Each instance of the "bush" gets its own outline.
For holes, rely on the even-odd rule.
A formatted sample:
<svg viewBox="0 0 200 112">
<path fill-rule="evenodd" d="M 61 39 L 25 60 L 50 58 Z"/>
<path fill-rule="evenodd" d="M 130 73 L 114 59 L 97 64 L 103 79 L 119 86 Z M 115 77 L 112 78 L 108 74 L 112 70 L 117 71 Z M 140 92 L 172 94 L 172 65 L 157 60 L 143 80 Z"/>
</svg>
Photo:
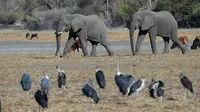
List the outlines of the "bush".
<svg viewBox="0 0 200 112">
<path fill-rule="evenodd" d="M 51 30 L 49 29 L 54 30 L 55 29 L 55 25 L 56 25 L 54 20 L 53 20 L 49 18 L 49 20 L 42 18 L 40 18 L 37 16 L 34 17 L 28 16 L 27 15 L 25 19 L 26 21 L 25 29 L 34 30 Z"/>
<path fill-rule="evenodd" d="M 0 14 L 0 24 L 13 24 L 17 21 L 19 21 L 23 18 L 23 14 L 19 12 L 8 12 L 10 13 L 1 11 Z"/>
<path fill-rule="evenodd" d="M 8 18 L 8 14 L 5 12 L 0 12 L 0 24 L 5 24 Z"/>
<path fill-rule="evenodd" d="M 13 24 L 20 19 L 20 17 L 18 13 L 17 13 L 12 12 L 8 14 L 7 24 Z"/>
</svg>

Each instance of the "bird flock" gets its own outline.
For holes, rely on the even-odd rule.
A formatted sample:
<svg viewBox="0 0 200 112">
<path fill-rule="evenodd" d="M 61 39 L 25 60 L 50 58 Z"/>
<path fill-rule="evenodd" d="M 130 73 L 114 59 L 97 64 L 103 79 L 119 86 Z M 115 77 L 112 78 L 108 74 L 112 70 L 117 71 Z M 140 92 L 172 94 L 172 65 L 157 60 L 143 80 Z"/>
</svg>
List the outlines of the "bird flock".
<svg viewBox="0 0 200 112">
<path fill-rule="evenodd" d="M 144 76 L 137 79 L 131 74 L 123 74 L 119 69 L 119 65 L 117 61 L 116 66 L 116 71 L 114 79 L 119 91 L 118 90 L 118 95 L 121 96 L 127 96 L 125 97 L 134 96 L 138 96 L 141 90 L 142 90 L 146 87 L 150 88 L 149 89 L 149 96 L 155 99 L 160 99 L 162 103 L 165 90 L 165 86 L 163 81 L 161 80 L 155 80 L 153 77 L 149 85 Z M 91 99 L 91 101 L 94 101 L 94 103 L 98 104 L 101 98 L 101 89 L 106 89 L 106 84 L 105 75 L 102 69 L 97 65 L 96 67 L 95 76 L 99 89 L 98 92 L 96 91 L 93 82 L 94 84 L 94 80 L 93 78 L 89 78 L 88 82 L 84 85 L 83 86 L 81 90 L 83 95 Z M 35 100 L 39 105 L 39 111 L 40 109 L 44 110 L 46 108 L 48 108 L 48 104 L 49 90 L 51 86 L 51 83 L 49 78 L 46 72 L 44 70 L 43 75 L 43 76 L 40 83 L 40 89 L 37 90 L 34 95 Z M 57 65 L 56 68 L 58 71 L 58 77 L 57 81 L 58 85 L 58 88 L 63 88 L 67 89 L 68 88 L 67 84 L 67 80 L 66 73 L 63 69 L 62 71 Z M 31 90 L 32 84 L 32 79 L 30 74 L 26 73 L 24 73 L 21 78 L 20 84 L 23 90 L 27 91 Z M 192 83 L 188 78 L 181 73 L 179 77 L 181 83 L 185 89 L 185 100 L 189 89 L 189 91 L 193 94 L 194 94 Z M 1 105 L 1 99 L 0 101 L 0 112 L 2 108 Z"/>
</svg>

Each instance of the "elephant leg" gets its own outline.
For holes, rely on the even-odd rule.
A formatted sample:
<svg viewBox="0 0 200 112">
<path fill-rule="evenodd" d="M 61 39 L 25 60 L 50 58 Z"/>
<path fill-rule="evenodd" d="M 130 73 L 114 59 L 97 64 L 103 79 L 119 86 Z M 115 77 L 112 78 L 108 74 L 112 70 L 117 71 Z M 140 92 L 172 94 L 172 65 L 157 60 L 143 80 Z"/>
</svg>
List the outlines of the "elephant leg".
<svg viewBox="0 0 200 112">
<path fill-rule="evenodd" d="M 63 52 L 63 55 L 59 56 L 61 57 L 66 56 L 70 48 L 75 42 L 74 38 L 72 37 L 68 39 Z"/>
<path fill-rule="evenodd" d="M 92 45 L 92 51 L 90 56 L 91 56 L 95 57 L 96 55 L 96 48 L 98 44 L 98 42 L 91 41 Z"/>
<path fill-rule="evenodd" d="M 139 30 L 138 38 L 136 44 L 135 51 L 135 55 L 139 54 L 140 50 L 141 43 L 143 42 L 145 37 L 147 33 L 147 31 L 143 31 Z"/>
<path fill-rule="evenodd" d="M 105 48 L 107 51 L 109 55 L 110 56 L 114 56 L 114 53 L 111 49 L 108 43 L 104 44 L 102 44 Z"/>
<path fill-rule="evenodd" d="M 177 47 L 177 44 L 173 43 L 170 49 L 173 49 Z"/>
<path fill-rule="evenodd" d="M 182 50 L 182 54 L 185 54 L 187 52 L 187 48 L 184 44 L 183 46 L 178 39 L 179 38 L 173 38 L 172 36 L 171 40 L 176 44 L 177 44 L 178 47 Z"/>
<path fill-rule="evenodd" d="M 169 37 L 162 37 L 164 41 L 164 45 L 165 44 L 163 53 L 168 53 L 169 51 Z"/>
<path fill-rule="evenodd" d="M 178 48 L 179 46 L 182 51 L 182 54 L 185 54 L 187 52 L 188 48 L 180 43 L 179 38 L 178 40 L 178 35 L 177 30 L 175 31 L 173 31 L 171 36 L 171 40 L 176 44 L 177 44 Z"/>
<path fill-rule="evenodd" d="M 157 29 L 154 27 L 153 27 L 149 29 L 149 34 L 151 45 L 152 50 L 152 54 L 157 54 L 156 43 Z"/>
<path fill-rule="evenodd" d="M 79 52 L 79 47 L 77 47 L 77 51 Z"/>
<path fill-rule="evenodd" d="M 84 56 L 89 56 L 87 49 L 87 39 L 86 41 L 87 37 L 87 28 L 86 27 L 82 28 L 82 30 L 80 32 L 79 37 L 82 48 L 82 53 L 83 51 Z"/>
</svg>

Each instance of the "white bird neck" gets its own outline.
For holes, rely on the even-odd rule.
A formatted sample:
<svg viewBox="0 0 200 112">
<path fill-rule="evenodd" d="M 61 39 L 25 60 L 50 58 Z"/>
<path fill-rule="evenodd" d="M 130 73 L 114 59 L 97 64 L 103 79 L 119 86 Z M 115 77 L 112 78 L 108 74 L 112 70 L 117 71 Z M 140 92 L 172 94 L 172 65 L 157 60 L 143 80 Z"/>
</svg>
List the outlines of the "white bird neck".
<svg viewBox="0 0 200 112">
<path fill-rule="evenodd" d="M 118 77 L 121 73 L 119 70 L 119 66 L 117 62 L 116 65 L 116 74 Z"/>
<path fill-rule="evenodd" d="M 59 71 L 57 72 L 61 72 L 60 68 L 56 69 Z"/>
<path fill-rule="evenodd" d="M 48 79 L 50 78 L 46 75 L 44 76 L 42 77 Z"/>
<path fill-rule="evenodd" d="M 117 76 L 121 75 L 121 72 L 117 72 L 116 74 Z"/>
<path fill-rule="evenodd" d="M 96 69 L 96 72 L 102 70 L 100 69 Z"/>
</svg>

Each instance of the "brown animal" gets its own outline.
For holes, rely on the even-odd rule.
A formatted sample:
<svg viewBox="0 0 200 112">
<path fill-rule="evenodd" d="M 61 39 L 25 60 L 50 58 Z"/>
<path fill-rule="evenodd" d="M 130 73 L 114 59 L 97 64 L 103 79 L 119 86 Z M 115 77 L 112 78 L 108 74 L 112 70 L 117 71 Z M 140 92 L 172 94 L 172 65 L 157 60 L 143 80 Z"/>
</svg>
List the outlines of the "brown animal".
<svg viewBox="0 0 200 112">
<path fill-rule="evenodd" d="M 75 52 L 76 48 L 79 53 L 79 48 L 83 48 L 81 46 L 80 39 L 77 37 L 75 40 L 75 42 L 71 47 L 68 52 L 72 52 L 71 51 Z"/>
<path fill-rule="evenodd" d="M 191 49 L 195 49 L 200 48 L 200 36 L 196 36 L 196 38 L 195 38 L 191 47 Z"/>
<path fill-rule="evenodd" d="M 26 39 L 31 40 L 34 38 L 38 38 L 37 39 L 39 38 L 37 33 L 32 34 L 28 33 L 26 33 Z"/>
<path fill-rule="evenodd" d="M 179 41 L 184 45 L 188 47 L 188 37 L 186 36 L 181 36 L 180 38 L 179 36 Z M 173 43 L 171 47 L 171 49 L 173 49 L 177 47 L 180 48 L 176 45 L 178 44 Z"/>
</svg>

